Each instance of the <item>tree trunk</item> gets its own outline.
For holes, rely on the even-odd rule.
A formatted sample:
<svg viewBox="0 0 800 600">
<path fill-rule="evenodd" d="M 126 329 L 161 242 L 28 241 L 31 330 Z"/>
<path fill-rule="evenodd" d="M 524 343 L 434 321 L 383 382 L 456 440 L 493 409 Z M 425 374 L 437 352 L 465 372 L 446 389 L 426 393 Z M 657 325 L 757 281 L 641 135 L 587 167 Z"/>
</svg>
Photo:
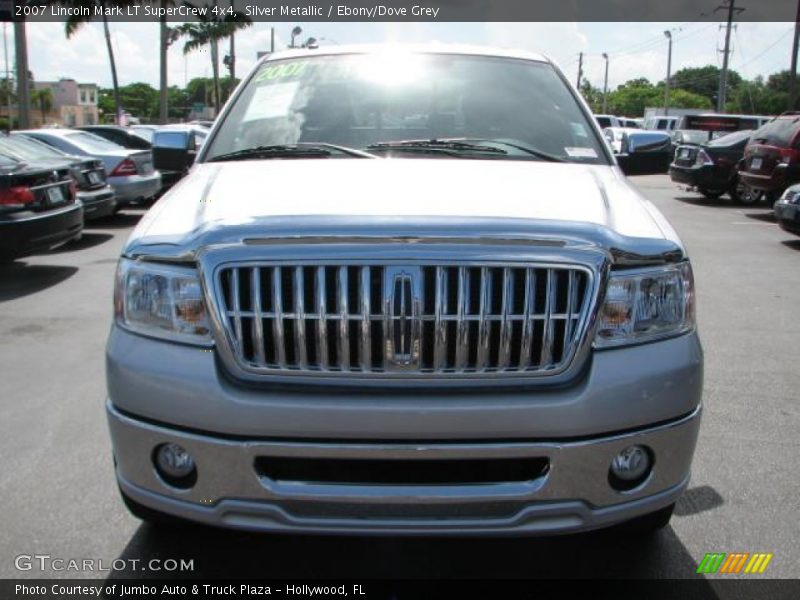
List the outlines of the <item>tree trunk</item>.
<svg viewBox="0 0 800 600">
<path fill-rule="evenodd" d="M 115 107 L 115 123 L 120 124 L 122 109 L 120 100 L 119 89 L 115 60 L 108 22 L 106 15 L 104 13 L 103 18 L 103 22 L 106 41 L 112 76 L 112 83 Z"/>
<path fill-rule="evenodd" d="M 230 38 L 230 53 L 229 51 L 230 59 L 230 77 L 229 94 L 232 92 L 235 78 L 235 33 L 232 32 Z M 230 7 L 233 12 L 234 6 L 234 0 L 230 0 Z"/>
<path fill-rule="evenodd" d="M 160 85 L 159 108 L 159 122 L 165 125 L 168 121 L 168 78 L 167 74 L 168 30 L 166 15 L 160 18 Z M 161 0 L 161 9 L 165 8 L 166 0 Z"/>
<path fill-rule="evenodd" d="M 28 128 L 30 124 L 29 85 L 26 30 L 25 32 L 25 21 L 14 21 L 15 52 L 18 90 L 17 88 L 18 112 L 18 126 L 23 129 Z M 11 120 L 11 115 L 9 115 L 9 123 Z"/>
<path fill-rule="evenodd" d="M 220 106 L 220 93 L 218 59 L 218 41 L 213 39 L 210 43 L 210 51 L 212 63 L 213 90 L 215 114 L 215 118 L 219 114 Z"/>
</svg>

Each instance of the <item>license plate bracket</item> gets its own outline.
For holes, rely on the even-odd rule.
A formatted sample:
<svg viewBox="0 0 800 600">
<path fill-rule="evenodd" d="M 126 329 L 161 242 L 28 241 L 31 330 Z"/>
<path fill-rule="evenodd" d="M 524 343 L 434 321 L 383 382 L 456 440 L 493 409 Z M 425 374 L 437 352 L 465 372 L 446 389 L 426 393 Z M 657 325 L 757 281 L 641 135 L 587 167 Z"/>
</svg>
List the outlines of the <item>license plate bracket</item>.
<svg viewBox="0 0 800 600">
<path fill-rule="evenodd" d="M 51 205 L 55 205 L 60 204 L 66 202 L 66 196 L 60 186 L 54 186 L 47 189 L 46 193 L 48 202 Z"/>
</svg>

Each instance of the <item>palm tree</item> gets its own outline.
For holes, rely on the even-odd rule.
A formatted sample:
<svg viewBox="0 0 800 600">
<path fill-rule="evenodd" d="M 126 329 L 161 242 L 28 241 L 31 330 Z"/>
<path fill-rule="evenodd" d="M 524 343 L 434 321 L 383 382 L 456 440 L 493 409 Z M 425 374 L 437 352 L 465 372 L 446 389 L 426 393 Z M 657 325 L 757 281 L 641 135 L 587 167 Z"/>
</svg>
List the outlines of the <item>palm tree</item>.
<svg viewBox="0 0 800 600">
<path fill-rule="evenodd" d="M 54 96 L 51 88 L 47 87 L 33 90 L 30 96 L 31 98 L 31 104 L 37 106 L 40 111 L 42 119 L 42 126 L 45 126 L 46 116 L 53 108 Z"/>
<path fill-rule="evenodd" d="M 218 45 L 221 40 L 231 36 L 238 30 L 246 28 L 252 25 L 252 21 L 243 13 L 237 12 L 227 12 L 224 16 L 218 19 L 213 10 L 208 12 L 205 16 L 199 17 L 199 21 L 183 24 L 178 29 L 180 33 L 188 38 L 184 45 L 183 51 L 185 55 L 209 45 L 212 67 L 214 106 L 216 115 L 219 113 L 221 102 L 219 80 L 219 63 L 218 59 L 219 51 Z M 189 2 L 183 2 L 185 6 L 193 7 Z"/>
<path fill-rule="evenodd" d="M 168 117 L 168 99 L 169 91 L 167 69 L 168 53 L 168 49 L 178 38 L 180 34 L 177 28 L 168 27 L 166 13 L 165 9 L 175 4 L 175 0 L 160 0 L 160 6 L 162 10 L 162 16 L 159 17 L 160 37 L 160 72 L 159 121 L 162 123 L 167 123 Z"/>
<path fill-rule="evenodd" d="M 119 93 L 119 86 L 115 60 L 106 11 L 108 9 L 116 6 L 123 7 L 131 6 L 136 4 L 136 0 L 54 0 L 49 3 L 64 5 L 74 8 L 88 8 L 88 11 L 74 11 L 79 14 L 68 17 L 65 26 L 65 31 L 67 38 L 71 38 L 85 23 L 92 20 L 95 6 L 102 9 L 102 18 L 111 71 L 116 116 L 115 121 L 119 122 L 122 110 Z M 86 12 L 89 16 L 83 16 L 81 12 Z"/>
</svg>

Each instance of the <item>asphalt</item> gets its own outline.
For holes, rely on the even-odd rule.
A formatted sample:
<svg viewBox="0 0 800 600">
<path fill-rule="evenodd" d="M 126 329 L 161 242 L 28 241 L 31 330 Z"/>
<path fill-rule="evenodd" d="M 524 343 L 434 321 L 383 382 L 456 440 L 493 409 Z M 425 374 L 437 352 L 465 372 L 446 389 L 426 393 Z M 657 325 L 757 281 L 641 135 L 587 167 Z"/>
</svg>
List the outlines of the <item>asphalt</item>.
<svg viewBox="0 0 800 600">
<path fill-rule="evenodd" d="M 650 539 L 630 539 L 606 532 L 564 537 L 527 539 L 413 539 L 252 535 L 199 527 L 162 531 L 143 524 L 125 511 L 115 486 L 103 406 L 105 394 L 103 349 L 111 318 L 113 276 L 117 254 L 142 211 L 128 211 L 88 227 L 82 240 L 53 252 L 24 259 L 0 268 L 0 507 L 0 577 L 109 577 L 109 573 L 17 571 L 14 562 L 20 554 L 48 554 L 54 557 L 104 559 L 194 559 L 194 576 L 455 578 L 466 577 L 591 577 L 702 578 L 694 572 L 706 552 L 773 552 L 767 572 L 774 578 L 800 578 L 799 461 L 800 450 L 799 368 L 800 239 L 779 230 L 765 207 L 742 207 L 679 190 L 664 176 L 635 177 L 637 187 L 664 212 L 683 238 L 693 260 L 697 284 L 699 328 L 706 354 L 705 409 L 690 488 L 678 505 L 670 526 Z M 700 583 L 728 597 L 714 576 Z M 112 576 L 144 576 L 134 569 Z"/>
</svg>

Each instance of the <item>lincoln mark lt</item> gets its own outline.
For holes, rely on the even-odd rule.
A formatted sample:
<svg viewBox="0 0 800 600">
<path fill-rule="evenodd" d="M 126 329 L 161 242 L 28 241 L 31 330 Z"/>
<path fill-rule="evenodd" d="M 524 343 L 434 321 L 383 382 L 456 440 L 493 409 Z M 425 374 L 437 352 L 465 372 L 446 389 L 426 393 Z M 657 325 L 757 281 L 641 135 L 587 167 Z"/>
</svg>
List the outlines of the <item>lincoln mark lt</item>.
<svg viewBox="0 0 800 600">
<path fill-rule="evenodd" d="M 107 405 L 116 475 L 125 502 L 134 514 L 150 521 L 187 520 L 225 527 L 274 532 L 525 535 L 574 532 L 619 524 L 646 531 L 664 526 L 687 483 L 700 421 L 703 359 L 696 329 L 692 270 L 686 251 L 671 225 L 625 176 L 655 163 L 631 132 L 628 154 L 614 156 L 585 103 L 553 63 L 535 54 L 447 46 L 355 48 L 339 47 L 276 53 L 258 63 L 226 104 L 202 148 L 186 147 L 197 156 L 188 174 L 146 213 L 123 249 L 116 276 L 114 319 L 107 346 Z"/>
</svg>

